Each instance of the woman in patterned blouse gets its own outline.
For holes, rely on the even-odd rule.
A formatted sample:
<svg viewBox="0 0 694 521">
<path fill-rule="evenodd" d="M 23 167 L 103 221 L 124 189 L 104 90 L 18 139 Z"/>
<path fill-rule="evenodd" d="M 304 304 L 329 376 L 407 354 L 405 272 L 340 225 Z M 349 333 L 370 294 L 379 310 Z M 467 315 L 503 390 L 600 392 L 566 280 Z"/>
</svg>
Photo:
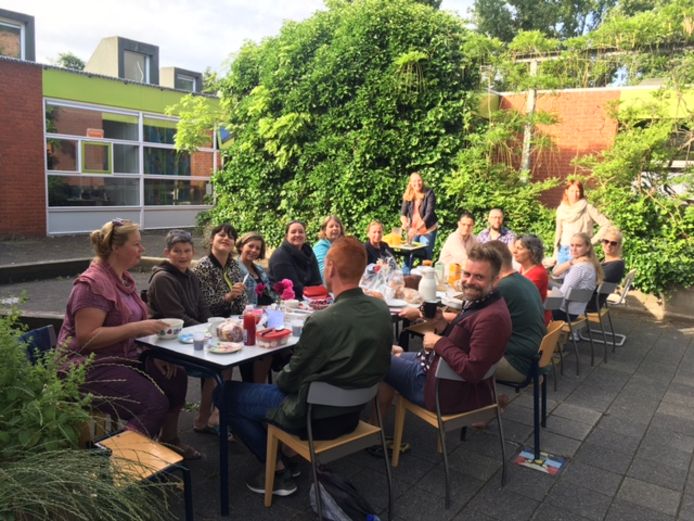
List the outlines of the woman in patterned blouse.
<svg viewBox="0 0 694 521">
<path fill-rule="evenodd" d="M 228 222 L 214 227 L 211 232 L 211 245 L 209 255 L 200 260 L 193 271 L 200 281 L 202 296 L 210 311 L 211 316 L 227 317 L 231 315 L 241 315 L 248 302 L 243 282 L 243 274 L 238 264 L 232 257 L 235 242 L 237 235 L 236 231 Z"/>
</svg>

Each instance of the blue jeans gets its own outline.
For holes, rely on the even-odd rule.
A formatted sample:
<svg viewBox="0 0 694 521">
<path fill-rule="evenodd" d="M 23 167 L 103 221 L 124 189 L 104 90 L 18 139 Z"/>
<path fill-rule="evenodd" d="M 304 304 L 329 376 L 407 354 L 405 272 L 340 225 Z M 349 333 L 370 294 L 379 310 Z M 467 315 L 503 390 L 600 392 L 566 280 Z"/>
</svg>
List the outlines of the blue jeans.
<svg viewBox="0 0 694 521">
<path fill-rule="evenodd" d="M 557 257 L 557 264 L 561 264 L 569 261 L 572 257 L 570 251 L 570 246 L 566 245 L 562 245 L 564 246 L 560 246 Z"/>
<path fill-rule="evenodd" d="M 421 243 L 425 245 L 424 254 L 424 259 L 433 259 L 433 251 L 437 234 L 436 230 L 426 234 L 414 236 L 413 241 Z M 411 254 L 406 257 L 403 267 L 403 272 L 405 275 L 409 275 L 411 269 L 414 261 L 415 255 Z"/>
<path fill-rule="evenodd" d="M 233 381 L 226 383 L 224 398 L 226 402 L 230 429 L 249 449 L 260 462 L 264 463 L 266 459 L 267 430 L 265 425 L 267 413 L 272 409 L 278 408 L 287 396 L 273 384 L 265 384 L 245 383 Z"/>
<path fill-rule="evenodd" d="M 409 401 L 424 407 L 424 389 L 426 381 L 426 374 L 424 369 L 416 358 L 416 353 L 412 352 L 406 352 L 397 357 L 392 355 L 390 368 L 383 381 L 391 386 Z"/>
</svg>

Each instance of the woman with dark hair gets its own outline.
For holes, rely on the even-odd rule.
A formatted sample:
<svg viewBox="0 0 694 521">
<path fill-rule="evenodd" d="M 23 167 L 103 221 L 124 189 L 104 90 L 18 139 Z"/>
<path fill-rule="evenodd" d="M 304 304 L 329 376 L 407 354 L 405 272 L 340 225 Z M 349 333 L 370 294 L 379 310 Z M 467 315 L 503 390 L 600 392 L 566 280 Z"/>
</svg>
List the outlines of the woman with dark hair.
<svg viewBox="0 0 694 521">
<path fill-rule="evenodd" d="M 553 245 L 554 249 L 553 257 L 558 265 L 564 263 L 571 259 L 569 246 L 572 236 L 577 233 L 584 233 L 589 236 L 592 244 L 597 243 L 604 233 L 604 229 L 610 224 L 609 220 L 594 207 L 588 203 L 585 197 L 583 184 L 577 180 L 569 180 L 565 187 L 562 200 L 556 212 L 555 232 Z M 599 232 L 594 235 L 594 224 L 601 226 Z"/>
<path fill-rule="evenodd" d="M 257 232 L 252 231 L 244 234 L 236 241 L 236 248 L 239 253 L 239 266 L 244 277 L 247 298 L 250 304 L 265 306 L 272 304 L 274 300 L 269 296 L 270 284 L 270 280 L 268 274 L 256 261 L 264 259 L 266 251 L 266 246 L 264 238 Z M 263 287 L 267 289 L 262 292 L 257 290 Z"/>
<path fill-rule="evenodd" d="M 382 241 L 383 233 L 383 226 L 381 222 L 377 220 L 373 220 L 367 227 L 367 234 L 368 240 L 364 243 L 367 253 L 367 264 L 372 264 L 377 262 L 380 260 L 386 260 L 390 258 L 394 258 L 394 254 L 388 245 L 388 244 Z"/>
<path fill-rule="evenodd" d="M 519 273 L 532 281 L 538 289 L 543 303 L 546 299 L 548 290 L 549 278 L 546 270 L 542 264 L 542 260 L 544 257 L 544 247 L 542 242 L 536 235 L 521 235 L 514 243 L 512 252 L 514 259 L 520 266 Z M 551 321 L 552 315 L 551 311 L 545 311 L 545 325 Z"/>
<path fill-rule="evenodd" d="M 330 215 L 324 219 L 320 226 L 318 237 L 320 238 L 313 246 L 313 252 L 317 260 L 321 277 L 323 276 L 325 258 L 334 240 L 344 235 L 344 230 L 343 225 L 340 219 L 334 215 Z"/>
<path fill-rule="evenodd" d="M 269 261 L 270 278 L 274 281 L 285 279 L 291 280 L 293 284 L 293 289 L 297 299 L 302 300 L 305 286 L 322 285 L 322 280 L 316 257 L 312 250 L 306 243 L 306 234 L 304 222 L 293 220 L 285 227 L 285 237 L 282 243 L 273 253 Z"/>
<path fill-rule="evenodd" d="M 203 298 L 209 309 L 211 316 L 227 317 L 231 315 L 241 315 L 248 301 L 243 280 L 243 275 L 238 264 L 232 257 L 235 242 L 237 235 L 236 231 L 229 223 L 223 223 L 213 228 L 210 235 L 210 253 L 199 261 L 192 271 L 199 278 Z"/>
<path fill-rule="evenodd" d="M 402 226 L 406 231 L 409 240 L 425 244 L 425 259 L 432 259 L 438 225 L 435 209 L 436 200 L 434 191 L 425 185 L 419 172 L 415 172 L 410 175 L 407 187 L 403 195 L 400 216 Z M 405 263 L 405 270 L 409 275 L 409 270 L 412 266 L 412 255 Z"/>
<path fill-rule="evenodd" d="M 71 363 L 82 364 L 91 353 L 94 358 L 88 369 L 86 381 L 81 390 L 94 396 L 93 405 L 112 416 L 127 421 L 126 429 L 140 432 L 167 444 L 188 459 L 197 459 L 202 456 L 194 448 L 182 443 L 178 435 L 178 419 L 185 400 L 187 381 L 186 373 L 181 368 L 159 359 L 149 358 L 144 364 L 140 360 L 140 350 L 135 343 L 136 338 L 157 333 L 168 327 L 164 321 L 148 319 L 147 305 L 140 298 L 133 278 L 128 271 L 139 263 L 144 251 L 138 225 L 129 220 L 115 219 L 91 233 L 90 237 L 96 256 L 86 271 L 76 278 L 68 300 L 65 317 L 58 338 L 58 345 L 66 351 Z"/>
</svg>

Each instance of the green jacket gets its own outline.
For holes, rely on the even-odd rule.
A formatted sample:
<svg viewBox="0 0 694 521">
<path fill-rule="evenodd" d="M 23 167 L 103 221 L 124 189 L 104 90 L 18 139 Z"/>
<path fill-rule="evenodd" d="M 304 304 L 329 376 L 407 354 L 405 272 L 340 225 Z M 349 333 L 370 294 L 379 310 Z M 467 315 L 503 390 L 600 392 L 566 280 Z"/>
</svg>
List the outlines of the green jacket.
<svg viewBox="0 0 694 521">
<path fill-rule="evenodd" d="M 290 431 L 299 431 L 305 427 L 307 410 L 306 400 L 310 383 L 314 381 L 320 381 L 347 388 L 368 387 L 381 381 L 389 369 L 392 340 L 392 324 L 388 307 L 383 301 L 364 295 L 360 287 L 340 293 L 334 304 L 324 310 L 314 313 L 306 322 L 300 339 L 289 362 L 277 376 L 276 383 L 279 389 L 288 395 L 280 407 L 268 413 L 268 420 Z M 315 407 L 314 418 L 327 418 L 348 412 L 345 408 Z"/>
</svg>

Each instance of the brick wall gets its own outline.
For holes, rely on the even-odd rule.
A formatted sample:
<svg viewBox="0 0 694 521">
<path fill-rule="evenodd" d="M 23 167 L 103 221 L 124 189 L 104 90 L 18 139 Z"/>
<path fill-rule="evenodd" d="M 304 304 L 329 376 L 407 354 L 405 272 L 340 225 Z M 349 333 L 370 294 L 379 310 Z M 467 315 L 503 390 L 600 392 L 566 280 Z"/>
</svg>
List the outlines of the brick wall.
<svg viewBox="0 0 694 521">
<path fill-rule="evenodd" d="M 551 177 L 565 178 L 573 174 L 589 175 L 589 172 L 579 172 L 571 163 L 575 158 L 599 152 L 612 146 L 617 133 L 617 123 L 609 114 L 612 103 L 620 99 L 620 90 L 602 89 L 578 89 L 558 92 L 540 92 L 537 97 L 536 110 L 553 114 L 558 121 L 552 125 L 539 125 L 538 131 L 550 137 L 554 145 L 553 149 L 536 155 L 532 159 L 532 174 L 534 179 L 545 179 Z M 509 93 L 502 95 L 501 108 L 525 112 L 526 93 Z M 557 206 L 561 199 L 562 189 L 558 188 L 545 194 L 542 201 L 550 207 Z"/>
<path fill-rule="evenodd" d="M 0 60 L 0 143 L 0 236 L 36 236 L 41 237 L 46 235 L 46 215 L 42 103 L 42 68 L 34 64 Z"/>
</svg>

